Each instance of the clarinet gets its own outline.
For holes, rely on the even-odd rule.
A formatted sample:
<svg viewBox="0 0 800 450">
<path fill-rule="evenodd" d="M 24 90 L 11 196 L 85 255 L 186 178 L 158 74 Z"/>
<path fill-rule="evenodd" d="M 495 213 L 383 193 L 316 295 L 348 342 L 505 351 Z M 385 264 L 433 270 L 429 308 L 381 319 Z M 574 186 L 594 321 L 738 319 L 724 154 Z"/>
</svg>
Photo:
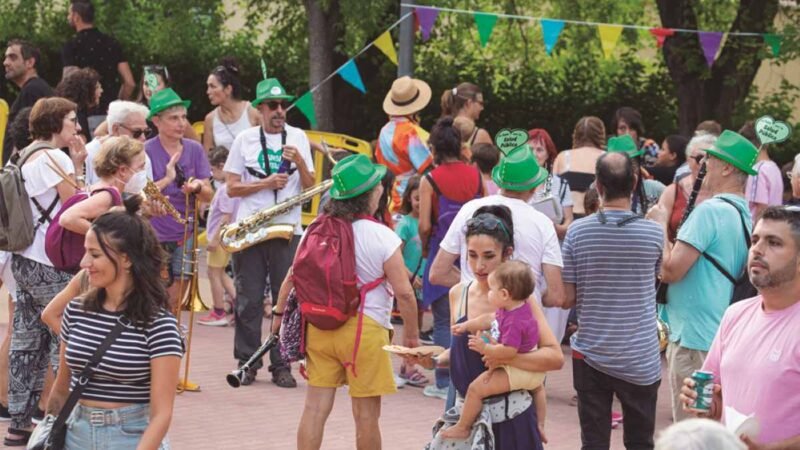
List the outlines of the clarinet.
<svg viewBox="0 0 800 450">
<path fill-rule="evenodd" d="M 693 186 L 693 189 L 688 200 L 686 208 L 677 228 L 678 230 L 683 225 L 693 210 L 698 196 L 702 186 L 703 180 L 706 174 L 706 164 L 704 161 L 699 168 L 698 174 Z M 676 186 L 676 190 L 680 188 L 679 186 Z"/>
</svg>

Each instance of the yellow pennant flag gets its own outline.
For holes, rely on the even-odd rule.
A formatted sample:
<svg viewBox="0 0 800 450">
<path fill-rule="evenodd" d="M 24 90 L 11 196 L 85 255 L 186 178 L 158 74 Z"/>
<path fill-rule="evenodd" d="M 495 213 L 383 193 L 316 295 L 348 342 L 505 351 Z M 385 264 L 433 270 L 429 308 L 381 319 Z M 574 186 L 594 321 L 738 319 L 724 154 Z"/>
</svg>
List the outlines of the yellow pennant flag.
<svg viewBox="0 0 800 450">
<path fill-rule="evenodd" d="M 623 29 L 620 25 L 598 25 L 598 30 L 604 55 L 607 59 L 611 56 Z"/>
<path fill-rule="evenodd" d="M 377 38 L 374 42 L 375 46 L 379 49 L 396 65 L 398 65 L 398 60 L 395 48 L 389 31 L 386 31 Z"/>
</svg>

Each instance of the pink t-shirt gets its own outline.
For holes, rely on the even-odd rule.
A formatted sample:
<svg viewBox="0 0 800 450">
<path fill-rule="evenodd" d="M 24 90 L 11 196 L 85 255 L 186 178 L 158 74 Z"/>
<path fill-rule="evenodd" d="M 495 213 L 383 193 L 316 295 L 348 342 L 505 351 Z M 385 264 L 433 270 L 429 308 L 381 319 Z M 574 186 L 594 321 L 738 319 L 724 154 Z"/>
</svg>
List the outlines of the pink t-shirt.
<svg viewBox="0 0 800 450">
<path fill-rule="evenodd" d="M 760 423 L 761 431 L 756 442 L 768 444 L 800 435 L 800 302 L 781 311 L 767 313 L 762 310 L 762 297 L 758 296 L 730 306 L 725 313 L 702 369 L 715 373 L 715 381 L 722 386 L 723 406 L 729 406 L 746 415 L 753 414 Z"/>
<path fill-rule="evenodd" d="M 750 206 L 751 214 L 755 221 L 755 204 L 762 204 L 770 206 L 782 205 L 783 185 L 783 180 L 780 169 L 775 162 L 768 160 L 757 163 L 755 167 L 758 172 L 758 176 L 749 176 L 746 187 L 745 197 L 748 201 Z"/>
</svg>

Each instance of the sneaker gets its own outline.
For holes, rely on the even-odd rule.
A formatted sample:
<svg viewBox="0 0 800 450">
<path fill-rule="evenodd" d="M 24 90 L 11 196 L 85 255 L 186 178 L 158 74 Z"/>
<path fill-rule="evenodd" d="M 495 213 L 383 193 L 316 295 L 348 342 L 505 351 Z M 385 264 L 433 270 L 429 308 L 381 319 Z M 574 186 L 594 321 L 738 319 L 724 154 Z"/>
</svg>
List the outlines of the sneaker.
<svg viewBox="0 0 800 450">
<path fill-rule="evenodd" d="M 434 384 L 426 386 L 423 390 L 423 395 L 434 398 L 438 398 L 442 400 L 446 400 L 448 395 L 448 388 L 439 388 Z"/>
<path fill-rule="evenodd" d="M 398 374 L 394 374 L 394 381 L 397 389 L 401 389 L 405 387 L 407 381 L 399 375 Z"/>
<path fill-rule="evenodd" d="M 297 385 L 295 378 L 292 375 L 290 369 L 286 368 L 281 368 L 283 369 L 278 369 L 272 372 L 272 382 L 280 387 L 287 388 L 295 388 Z"/>
<path fill-rule="evenodd" d="M 7 406 L 0 404 L 0 422 L 8 421 L 12 420 L 9 412 Z"/>
<path fill-rule="evenodd" d="M 257 373 L 257 369 L 252 369 L 246 370 L 244 374 L 241 381 L 241 385 L 245 385 L 244 386 L 252 384 L 255 380 Z"/>
<path fill-rule="evenodd" d="M 32 421 L 34 424 L 38 424 L 43 420 L 45 415 L 43 410 L 37 407 L 37 408 L 32 415 Z"/>
<path fill-rule="evenodd" d="M 228 326 L 230 320 L 225 312 L 218 314 L 213 310 L 205 316 L 198 319 L 198 324 L 202 325 L 211 326 L 217 326 L 221 327 Z"/>
<path fill-rule="evenodd" d="M 424 345 L 434 345 L 433 337 L 433 333 L 431 329 L 427 331 L 421 332 L 419 335 L 419 342 Z"/>
</svg>

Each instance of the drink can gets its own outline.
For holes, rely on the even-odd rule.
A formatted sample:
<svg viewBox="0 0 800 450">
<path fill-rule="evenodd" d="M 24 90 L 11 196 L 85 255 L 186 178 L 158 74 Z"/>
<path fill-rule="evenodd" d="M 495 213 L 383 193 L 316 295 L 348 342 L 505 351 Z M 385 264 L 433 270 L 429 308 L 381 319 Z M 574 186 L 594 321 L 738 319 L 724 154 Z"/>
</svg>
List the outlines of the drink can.
<svg viewBox="0 0 800 450">
<path fill-rule="evenodd" d="M 694 388 L 697 395 L 695 402 L 692 406 L 693 409 L 704 411 L 710 410 L 713 396 L 713 387 L 714 373 L 707 371 L 696 371 L 692 373 L 692 378 L 695 383 L 695 387 Z"/>
</svg>

